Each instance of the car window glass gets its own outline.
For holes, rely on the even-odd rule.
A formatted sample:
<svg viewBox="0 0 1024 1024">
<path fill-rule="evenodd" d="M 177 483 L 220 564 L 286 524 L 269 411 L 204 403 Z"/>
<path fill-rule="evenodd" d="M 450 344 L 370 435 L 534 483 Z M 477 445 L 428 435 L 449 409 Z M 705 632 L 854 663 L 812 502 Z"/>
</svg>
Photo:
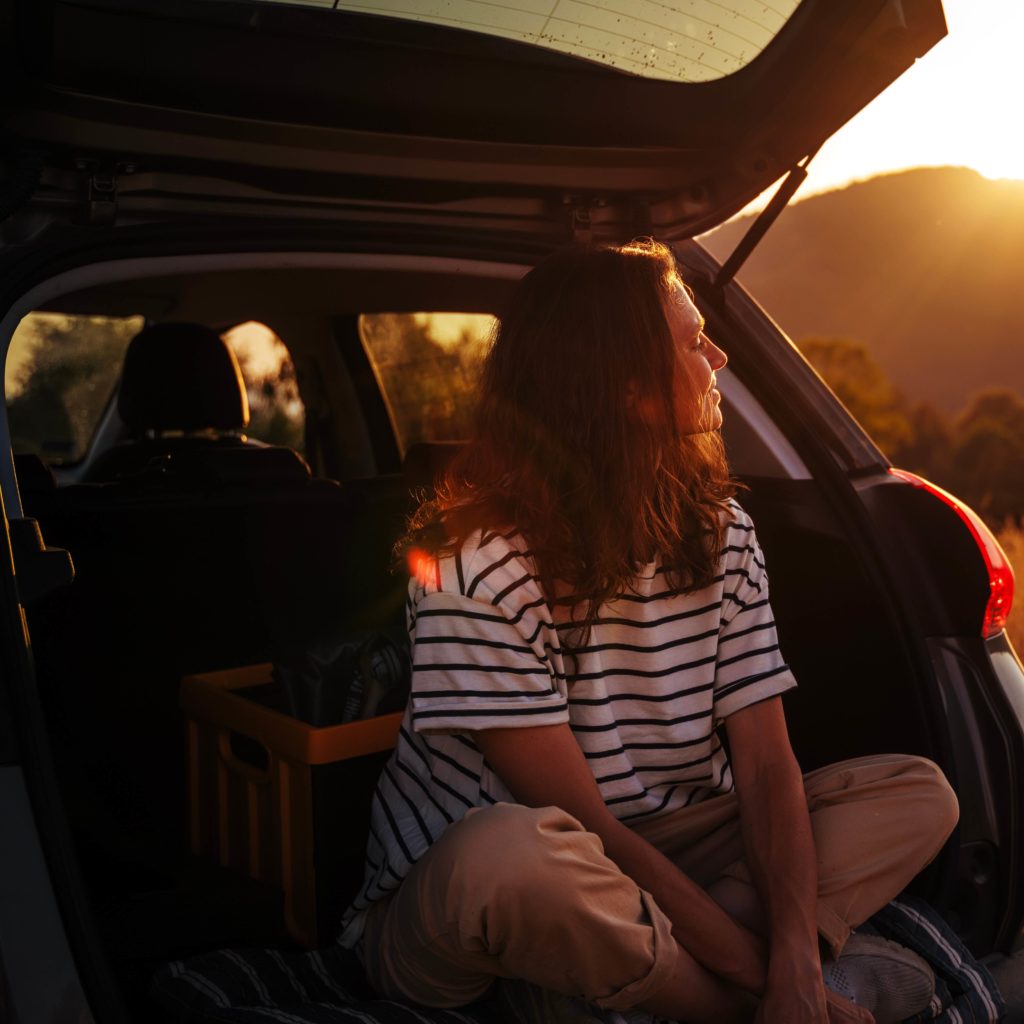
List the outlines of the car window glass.
<svg viewBox="0 0 1024 1024">
<path fill-rule="evenodd" d="M 422 441 L 463 440 L 469 435 L 472 404 L 483 359 L 489 349 L 496 320 L 490 315 L 441 312 L 363 314 L 359 318 L 360 336 L 373 366 L 393 423 L 399 448 L 403 455 L 410 445 Z"/>
<path fill-rule="evenodd" d="M 394 0 L 287 0 L 291 3 L 432 23 L 520 41 L 601 63 L 643 77 L 680 82 L 699 82 L 722 78 L 744 67 L 768 45 L 798 7 L 800 0 L 677 0 L 669 5 L 659 0 L 511 0 L 497 4 L 491 0 L 425 0 L 414 5 Z"/>
<path fill-rule="evenodd" d="M 145 323 L 142 317 L 83 316 L 36 312 L 24 316 L 12 339 L 5 367 L 5 393 L 12 446 L 16 453 L 36 453 L 49 463 L 64 464 L 79 461 L 85 454 L 94 431 L 117 382 L 127 344 Z"/>
<path fill-rule="evenodd" d="M 287 347 L 271 328 L 259 322 L 249 321 L 227 330 L 222 336 L 232 348 L 238 361 L 246 387 L 250 411 L 250 421 L 246 432 L 247 436 L 271 444 L 288 446 L 302 453 L 304 445 L 305 410 L 299 393 L 295 368 Z"/>
</svg>

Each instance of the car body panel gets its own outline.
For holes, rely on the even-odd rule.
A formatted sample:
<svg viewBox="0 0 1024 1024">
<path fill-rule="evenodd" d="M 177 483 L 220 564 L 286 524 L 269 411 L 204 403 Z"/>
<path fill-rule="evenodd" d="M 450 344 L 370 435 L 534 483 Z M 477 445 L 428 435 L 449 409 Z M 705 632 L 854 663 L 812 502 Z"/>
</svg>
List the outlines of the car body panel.
<svg viewBox="0 0 1024 1024">
<path fill-rule="evenodd" d="M 6 998 L 4 1004 L 11 1021 L 48 1021 L 73 1020 L 88 1024 L 94 1019 L 79 978 L 78 969 L 69 947 L 64 923 L 55 899 L 45 854 L 37 833 L 34 814 L 21 769 L 16 766 L 0 766 L 0 806 L 4 810 L 5 838 L 0 847 L 0 970 L 6 977 Z"/>
<path fill-rule="evenodd" d="M 980 649 L 985 643 L 979 638 L 968 639 L 949 637 L 929 641 L 958 768 L 956 785 L 961 807 L 960 832 L 961 858 L 952 905 L 957 916 L 956 927 L 971 947 L 983 953 L 993 946 L 1009 949 L 1020 930 L 1023 894 L 1020 873 L 1021 787 L 1007 784 L 1007 780 L 1019 779 L 1024 763 L 1024 719 L 1008 706 L 1010 693 L 1021 686 L 1018 662 L 1015 682 L 1009 674 L 1009 664 L 994 673 L 979 670 L 988 660 Z"/>
</svg>

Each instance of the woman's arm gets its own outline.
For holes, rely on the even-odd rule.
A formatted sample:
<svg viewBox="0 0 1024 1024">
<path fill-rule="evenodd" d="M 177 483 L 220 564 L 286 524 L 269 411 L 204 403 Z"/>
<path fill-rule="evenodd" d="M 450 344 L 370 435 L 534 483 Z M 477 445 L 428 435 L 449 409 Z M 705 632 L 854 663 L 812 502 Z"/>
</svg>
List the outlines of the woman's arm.
<svg viewBox="0 0 1024 1024">
<path fill-rule="evenodd" d="M 817 882 L 817 861 L 801 772 L 791 749 L 780 698 L 776 697 L 741 709 L 726 719 L 732 768 L 737 791 L 746 857 L 765 911 L 770 946 L 767 981 L 760 1019 L 796 1021 L 826 1020 L 826 998 L 822 980 L 816 924 Z"/>
<path fill-rule="evenodd" d="M 476 732 L 473 737 L 487 761 L 519 802 L 530 807 L 557 806 L 576 817 L 586 829 L 601 838 L 607 856 L 653 898 L 672 922 L 675 940 L 711 973 L 758 995 L 766 985 L 766 952 L 763 941 L 734 921 L 698 886 L 649 843 L 613 817 L 605 805 L 584 756 L 567 724 L 541 727 L 486 730 Z"/>
</svg>

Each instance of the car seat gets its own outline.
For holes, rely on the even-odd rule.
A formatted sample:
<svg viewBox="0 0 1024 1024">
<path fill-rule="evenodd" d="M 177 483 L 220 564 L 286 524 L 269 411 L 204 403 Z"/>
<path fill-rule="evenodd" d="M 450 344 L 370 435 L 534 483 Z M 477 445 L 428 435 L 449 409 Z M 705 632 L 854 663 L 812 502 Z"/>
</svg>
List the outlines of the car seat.
<svg viewBox="0 0 1024 1024">
<path fill-rule="evenodd" d="M 182 459 L 217 460 L 221 451 L 231 450 L 230 461 L 238 463 L 240 450 L 255 451 L 267 447 L 244 436 L 249 420 L 248 400 L 239 365 L 229 345 L 212 329 L 197 323 L 171 322 L 147 326 L 131 341 L 125 356 L 117 402 L 118 412 L 130 437 L 99 455 L 81 478 L 87 482 L 105 482 L 142 473 L 156 458 L 171 455 L 179 465 Z M 287 460 L 286 454 L 242 459 L 250 464 Z"/>
</svg>

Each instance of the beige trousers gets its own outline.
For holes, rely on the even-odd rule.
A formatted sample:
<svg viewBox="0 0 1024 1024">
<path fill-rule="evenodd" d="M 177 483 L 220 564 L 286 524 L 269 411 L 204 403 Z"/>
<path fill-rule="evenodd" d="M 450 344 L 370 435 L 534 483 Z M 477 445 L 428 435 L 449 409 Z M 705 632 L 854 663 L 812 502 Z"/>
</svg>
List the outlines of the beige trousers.
<svg viewBox="0 0 1024 1024">
<path fill-rule="evenodd" d="M 370 981 L 383 995 L 437 1007 L 458 1007 L 483 996 L 496 977 L 516 978 L 611 1009 L 625 1009 L 644 1003 L 670 978 L 678 952 L 670 921 L 653 900 L 604 855 L 600 839 L 562 809 L 501 804 L 472 812 L 445 832 L 412 869 L 396 894 L 369 911 L 363 953 Z M 929 760 L 901 755 L 878 755 L 847 761 L 806 774 L 804 780 L 818 860 L 818 928 L 836 956 L 853 928 L 893 898 L 936 855 L 957 821 L 957 801 L 940 770 Z M 730 793 L 633 826 L 702 887 L 726 876 L 752 885 L 744 859 L 736 795 Z"/>
</svg>

